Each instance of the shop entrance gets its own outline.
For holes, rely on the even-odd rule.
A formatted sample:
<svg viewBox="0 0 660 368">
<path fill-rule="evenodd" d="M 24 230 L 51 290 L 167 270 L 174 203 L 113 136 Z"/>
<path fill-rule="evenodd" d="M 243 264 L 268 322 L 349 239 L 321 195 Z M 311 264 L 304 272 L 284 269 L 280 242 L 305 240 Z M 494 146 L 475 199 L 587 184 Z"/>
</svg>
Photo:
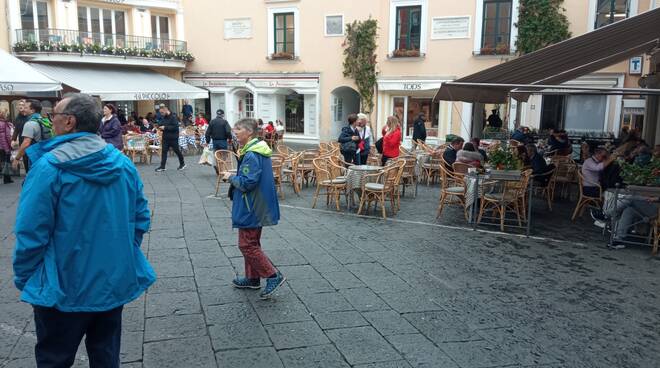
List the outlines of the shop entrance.
<svg viewBox="0 0 660 368">
<path fill-rule="evenodd" d="M 304 95 L 293 92 L 285 97 L 285 128 L 287 133 L 295 133 L 304 134 Z"/>
</svg>

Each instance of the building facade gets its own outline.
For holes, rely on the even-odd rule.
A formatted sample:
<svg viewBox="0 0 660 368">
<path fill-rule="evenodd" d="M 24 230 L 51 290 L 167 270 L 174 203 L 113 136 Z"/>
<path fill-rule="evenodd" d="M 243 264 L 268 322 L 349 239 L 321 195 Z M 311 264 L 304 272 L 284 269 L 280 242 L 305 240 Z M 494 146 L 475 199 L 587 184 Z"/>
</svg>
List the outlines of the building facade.
<svg viewBox="0 0 660 368">
<path fill-rule="evenodd" d="M 285 122 L 288 139 L 306 142 L 335 139 L 348 114 L 359 111 L 360 99 L 353 81 L 342 75 L 344 31 L 347 24 L 357 20 L 376 19 L 379 25 L 377 60 L 378 80 L 372 124 L 379 132 L 388 115 L 397 115 L 402 120 L 406 139 L 412 135 L 412 123 L 420 111 L 426 113 L 429 139 L 443 138 L 450 133 L 465 136 L 475 135 L 483 129 L 483 112 L 498 107 L 503 118 L 513 127 L 517 105 L 487 106 L 456 102 L 434 102 L 433 97 L 442 83 L 482 70 L 515 57 L 519 0 L 474 0 L 455 2 L 424 0 L 370 0 L 358 2 L 347 0 L 322 1 L 304 0 L 257 0 L 248 2 L 184 0 L 187 21 L 185 27 L 189 48 L 196 58 L 184 75 L 184 81 L 210 91 L 209 112 L 223 107 L 231 122 L 246 116 Z M 617 97 L 534 97 L 520 107 L 521 124 L 543 129 L 551 127 L 575 130 L 597 130 L 617 131 L 622 124 L 643 120 L 643 100 Z M 573 36 L 578 35 L 658 6 L 654 0 L 566 0 L 564 4 Z M 629 63 L 622 63 L 572 82 L 584 86 L 636 86 L 639 75 L 630 72 Z M 642 59 L 642 70 L 648 70 L 647 63 Z"/>
<path fill-rule="evenodd" d="M 187 50 L 182 3 L 175 0 L 4 0 L 3 16 L 8 26 L 0 45 L 48 76 L 62 83 L 66 91 L 81 91 L 98 96 L 102 101 L 114 103 L 129 115 L 133 112 L 143 115 L 154 110 L 154 106 L 159 103 L 166 103 L 176 109 L 182 100 L 207 99 L 208 93 L 181 82 L 181 75 L 191 57 Z M 47 112 L 53 102 L 45 100 L 44 104 Z"/>
</svg>

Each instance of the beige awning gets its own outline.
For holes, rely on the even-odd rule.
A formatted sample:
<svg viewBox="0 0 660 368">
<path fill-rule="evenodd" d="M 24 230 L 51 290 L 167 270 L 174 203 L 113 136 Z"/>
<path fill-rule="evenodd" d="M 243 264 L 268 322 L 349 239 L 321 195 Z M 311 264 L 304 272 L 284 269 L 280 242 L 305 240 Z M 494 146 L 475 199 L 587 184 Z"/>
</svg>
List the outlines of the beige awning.
<svg viewBox="0 0 660 368">
<path fill-rule="evenodd" d="M 659 8 L 612 24 L 525 55 L 516 59 L 459 79 L 453 82 L 444 83 L 436 95 L 436 100 L 494 103 L 504 103 L 512 90 L 515 94 L 515 88 L 522 88 L 525 92 L 515 97 L 524 101 L 532 90 L 541 90 L 532 85 L 548 85 L 555 86 L 645 53 L 649 53 L 660 46 L 660 8 Z M 558 88 L 567 89 L 563 86 Z"/>
</svg>

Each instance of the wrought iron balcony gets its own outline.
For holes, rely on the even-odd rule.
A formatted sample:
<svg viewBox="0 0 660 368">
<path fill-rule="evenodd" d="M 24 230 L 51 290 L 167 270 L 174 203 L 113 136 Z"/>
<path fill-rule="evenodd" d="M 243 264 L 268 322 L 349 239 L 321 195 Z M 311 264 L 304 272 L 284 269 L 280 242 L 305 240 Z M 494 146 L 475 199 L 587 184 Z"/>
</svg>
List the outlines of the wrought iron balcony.
<svg viewBox="0 0 660 368">
<path fill-rule="evenodd" d="M 194 60 L 193 56 L 187 52 L 187 43 L 181 40 L 163 39 L 130 35 L 105 33 L 99 33 L 74 30 L 52 29 L 16 29 L 17 41 L 12 48 L 18 53 L 29 52 L 72 53 L 105 55 L 128 56 L 189 61 Z"/>
</svg>

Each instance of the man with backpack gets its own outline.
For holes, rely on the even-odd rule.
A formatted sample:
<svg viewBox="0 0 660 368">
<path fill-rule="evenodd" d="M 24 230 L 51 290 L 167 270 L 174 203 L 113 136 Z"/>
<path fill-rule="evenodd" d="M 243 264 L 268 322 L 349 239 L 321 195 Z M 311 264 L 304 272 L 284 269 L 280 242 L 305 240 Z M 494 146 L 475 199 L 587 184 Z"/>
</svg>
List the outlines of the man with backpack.
<svg viewBox="0 0 660 368">
<path fill-rule="evenodd" d="M 41 116 L 42 107 L 39 101 L 30 99 L 26 101 L 24 109 L 28 117 L 23 127 L 22 138 L 23 136 L 23 141 L 20 146 L 17 154 L 14 160 L 14 167 L 17 167 L 20 160 L 22 160 L 25 155 L 25 150 L 31 145 L 51 138 L 52 134 L 52 124 L 50 120 Z M 26 174 L 32 164 L 29 160 L 25 160 L 24 162 Z"/>
</svg>

